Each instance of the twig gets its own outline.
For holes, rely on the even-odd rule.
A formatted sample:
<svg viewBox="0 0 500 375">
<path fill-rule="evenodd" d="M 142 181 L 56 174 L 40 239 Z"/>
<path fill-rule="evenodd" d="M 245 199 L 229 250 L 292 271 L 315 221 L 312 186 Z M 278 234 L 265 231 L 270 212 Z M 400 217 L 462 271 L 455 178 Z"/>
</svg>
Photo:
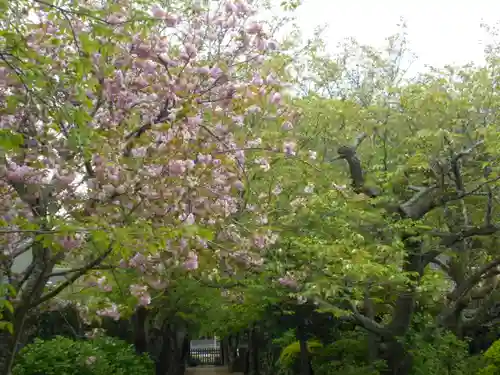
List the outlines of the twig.
<svg viewBox="0 0 500 375">
<path fill-rule="evenodd" d="M 30 309 L 35 307 L 55 297 L 65 289 L 90 270 L 101 264 L 111 253 L 113 250 L 115 241 L 113 240 L 109 245 L 107 250 L 102 254 L 75 273 L 63 283 L 59 284 L 56 288 L 42 296 L 35 302 L 29 306 Z"/>
</svg>

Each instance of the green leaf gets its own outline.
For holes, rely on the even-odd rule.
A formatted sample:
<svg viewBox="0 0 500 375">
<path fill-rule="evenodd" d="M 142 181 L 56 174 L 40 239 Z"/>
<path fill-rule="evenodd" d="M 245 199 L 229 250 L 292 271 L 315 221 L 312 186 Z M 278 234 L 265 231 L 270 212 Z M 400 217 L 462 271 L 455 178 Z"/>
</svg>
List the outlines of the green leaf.
<svg viewBox="0 0 500 375">
<path fill-rule="evenodd" d="M 11 151 L 16 149 L 20 147 L 24 142 L 24 138 L 22 134 L 16 133 L 8 129 L 0 129 L 0 149 L 6 150 L 7 151 Z"/>
<path fill-rule="evenodd" d="M 11 314 L 14 313 L 14 308 L 12 304 L 9 300 L 5 299 L 1 299 L 0 302 L 0 311 L 4 308 L 6 308 Z"/>
<path fill-rule="evenodd" d="M 5 330 L 6 330 L 11 334 L 13 334 L 14 333 L 13 324 L 9 322 L 4 321 L 0 321 L 0 331 Z"/>
</svg>

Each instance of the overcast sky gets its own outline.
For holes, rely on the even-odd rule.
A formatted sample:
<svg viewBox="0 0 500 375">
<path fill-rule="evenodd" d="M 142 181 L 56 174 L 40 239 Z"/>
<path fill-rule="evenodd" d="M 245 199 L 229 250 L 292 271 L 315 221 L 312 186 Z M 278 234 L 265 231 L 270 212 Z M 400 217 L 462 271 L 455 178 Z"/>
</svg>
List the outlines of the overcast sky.
<svg viewBox="0 0 500 375">
<path fill-rule="evenodd" d="M 420 70 L 426 64 L 437 66 L 456 63 L 482 62 L 484 43 L 488 37 L 480 27 L 481 22 L 494 24 L 500 21 L 500 1 L 496 0 L 375 0 L 304 0 L 304 5 L 298 10 L 298 23 L 306 34 L 311 34 L 316 26 L 326 24 L 328 28 L 325 32 L 325 39 L 333 49 L 345 37 L 353 36 L 361 42 L 375 46 L 381 46 L 386 37 L 397 31 L 397 25 L 401 17 L 407 21 L 410 47 L 419 57 L 419 62 L 412 68 Z"/>
</svg>

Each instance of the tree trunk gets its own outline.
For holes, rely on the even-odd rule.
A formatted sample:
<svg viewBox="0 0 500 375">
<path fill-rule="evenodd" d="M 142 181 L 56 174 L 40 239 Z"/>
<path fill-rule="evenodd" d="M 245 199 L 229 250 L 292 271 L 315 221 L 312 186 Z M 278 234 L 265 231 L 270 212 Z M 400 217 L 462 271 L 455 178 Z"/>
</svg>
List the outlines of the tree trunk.
<svg viewBox="0 0 500 375">
<path fill-rule="evenodd" d="M 178 356 L 178 350 L 177 345 L 176 334 L 175 330 L 172 330 L 169 324 L 165 324 L 165 325 L 162 331 L 161 349 L 159 354 L 156 358 L 156 375 L 177 375 L 179 372 L 180 362 L 177 360 Z"/>
<path fill-rule="evenodd" d="M 14 306 L 14 314 L 7 316 L 8 320 L 13 324 L 14 333 L 0 332 L 0 375 L 10 375 L 12 370 L 15 356 L 19 347 L 25 343 L 25 328 L 28 314 L 33 307 L 34 303 L 39 300 L 43 293 L 46 284 L 49 278 L 48 276 L 53 268 L 53 264 L 50 260 L 50 251 L 40 244 L 34 243 L 32 250 L 33 258 L 31 263 L 26 270 L 27 275 L 26 280 L 21 286 L 17 293 L 19 300 Z"/>
<path fill-rule="evenodd" d="M 233 372 L 236 359 L 238 355 L 239 338 L 239 334 L 235 334 L 237 335 L 230 335 L 227 339 L 227 357 L 228 363 L 227 363 L 229 371 L 229 372 Z"/>
<path fill-rule="evenodd" d="M 378 350 L 378 336 L 373 332 L 368 331 L 367 333 L 368 339 L 367 337 L 368 345 L 368 359 L 369 363 L 373 363 L 377 359 L 379 355 Z M 364 298 L 364 307 L 366 316 L 373 321 L 375 321 L 375 311 L 373 302 L 370 296 L 369 288 L 367 288 Z"/>
<path fill-rule="evenodd" d="M 224 366 L 228 366 L 229 364 L 228 352 L 229 350 L 229 339 L 227 336 L 220 341 L 219 345 L 221 358 L 221 362 Z"/>
<path fill-rule="evenodd" d="M 139 306 L 135 312 L 132 318 L 133 327 L 134 335 L 134 346 L 138 354 L 144 353 L 148 351 L 148 346 L 147 323 L 148 311 L 145 307 Z"/>
<path fill-rule="evenodd" d="M 389 370 L 390 375 L 409 375 L 412 368 L 412 357 L 400 342 L 394 340 L 388 344 L 388 356 L 387 363 Z"/>
<path fill-rule="evenodd" d="M 13 339 L 12 335 L 6 331 L 0 331 L 0 374 L 5 375 L 9 375 L 12 364 L 12 352 L 14 348 L 12 343 Z"/>
<path fill-rule="evenodd" d="M 306 333 L 305 324 L 300 322 L 296 329 L 296 336 L 299 342 L 300 350 L 299 356 L 300 358 L 300 375 L 313 375 L 308 346 Z"/>
<path fill-rule="evenodd" d="M 10 375 L 13 367 L 15 356 L 20 347 L 22 347 L 25 343 L 25 329 L 28 313 L 25 308 L 20 307 L 16 310 L 12 321 L 13 323 L 14 333 L 12 334 L 6 331 L 0 331 L 0 375 Z"/>
<path fill-rule="evenodd" d="M 251 326 L 248 332 L 248 347 L 246 355 L 247 357 L 247 364 L 246 368 L 245 375 L 260 375 L 259 358 L 259 351 L 258 334 L 255 326 Z"/>
<path fill-rule="evenodd" d="M 412 355 L 407 351 L 399 340 L 404 338 L 408 332 L 414 313 L 416 301 L 416 294 L 415 285 L 411 283 L 406 291 L 401 292 L 397 298 L 392 320 L 387 328 L 390 333 L 391 338 L 388 343 L 388 350 L 386 354 L 387 363 L 389 367 L 389 374 L 394 375 L 407 375 L 411 372 L 412 359 Z M 414 275 L 412 282 L 418 282 L 422 276 L 426 264 L 424 258 L 421 253 L 421 248 L 422 244 L 412 238 L 406 238 L 405 242 L 408 254 L 403 269 L 404 273 L 413 273 Z"/>
<path fill-rule="evenodd" d="M 159 359 L 161 372 L 157 372 L 157 375 L 184 375 L 186 368 L 186 363 L 189 352 L 189 338 L 186 329 L 177 329 L 172 326 L 168 325 L 164 333 L 162 352 Z"/>
</svg>

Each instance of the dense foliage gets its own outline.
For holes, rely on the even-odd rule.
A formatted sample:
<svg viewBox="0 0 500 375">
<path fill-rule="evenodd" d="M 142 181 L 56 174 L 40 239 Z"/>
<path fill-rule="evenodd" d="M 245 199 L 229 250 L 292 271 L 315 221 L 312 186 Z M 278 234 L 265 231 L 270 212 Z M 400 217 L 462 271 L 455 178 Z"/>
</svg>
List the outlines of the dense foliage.
<svg viewBox="0 0 500 375">
<path fill-rule="evenodd" d="M 263 22 L 267 2 L 236 1 L 84 1 L 0 0 L 0 193 L 0 295 L 0 375 L 10 375 L 18 346 L 30 343 L 34 336 L 57 339 L 31 343 L 21 353 L 13 373 L 32 373 L 38 365 L 45 374 L 73 363 L 93 373 L 127 370 L 143 362 L 126 347 L 108 339 L 80 340 L 99 328 L 130 343 L 136 352 L 148 354 L 158 375 L 183 375 L 191 337 L 215 334 L 222 338 L 225 363 L 235 370 L 239 357 L 247 374 L 355 375 L 492 374 L 499 368 L 496 354 L 499 335 L 500 299 L 499 207 L 500 201 L 500 93 L 497 80 L 500 73 L 500 46 L 487 46 L 485 64 L 433 69 L 407 80 L 404 63 L 411 60 L 404 31 L 387 39 L 387 49 L 377 50 L 350 40 L 337 55 L 327 54 L 320 35 L 304 44 L 295 32 L 278 42 L 276 31 L 300 2 L 283 1 L 280 17 Z"/>
</svg>

